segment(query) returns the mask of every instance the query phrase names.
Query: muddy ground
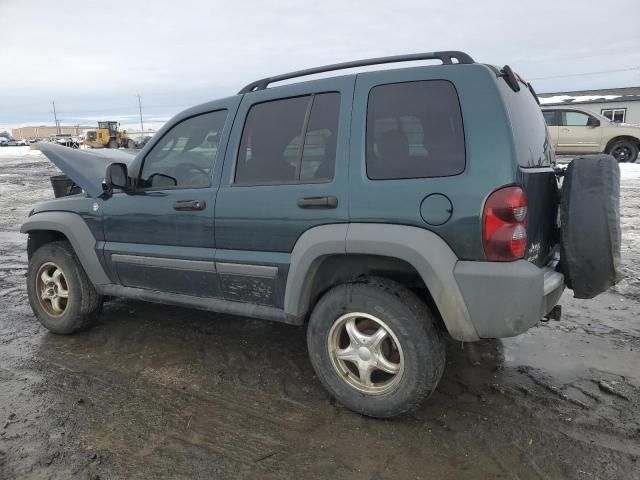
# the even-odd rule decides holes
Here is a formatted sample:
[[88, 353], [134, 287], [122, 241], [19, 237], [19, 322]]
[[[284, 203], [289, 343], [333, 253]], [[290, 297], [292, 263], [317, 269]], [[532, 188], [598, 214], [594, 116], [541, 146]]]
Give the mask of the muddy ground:
[[614, 479], [640, 478], [640, 263], [639, 251], [640, 165], [623, 165], [622, 204], [624, 271], [628, 278], [614, 290], [591, 301], [575, 301], [567, 293], [562, 299], [563, 321], [543, 323], [517, 338], [468, 344], [449, 342], [447, 367], [437, 392], [413, 414], [385, 422], [356, 415], [332, 401], [315, 377], [306, 354], [304, 328], [129, 301], [107, 302], [101, 322], [92, 330], [71, 337], [53, 336], [38, 324], [28, 305], [24, 284], [26, 267], [25, 239], [17, 230], [34, 202], [52, 196], [47, 176], [57, 171], [38, 152], [8, 147], [0, 150], [0, 473], [0, 478], [320, 478], [393, 479], [397, 478]]

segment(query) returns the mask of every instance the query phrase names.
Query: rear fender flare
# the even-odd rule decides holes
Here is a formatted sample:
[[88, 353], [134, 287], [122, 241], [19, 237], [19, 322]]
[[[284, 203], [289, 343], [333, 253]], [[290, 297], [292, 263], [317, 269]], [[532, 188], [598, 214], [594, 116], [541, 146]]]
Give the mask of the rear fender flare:
[[353, 223], [326, 225], [312, 228], [304, 233], [297, 241], [291, 255], [291, 263], [286, 284], [284, 304], [285, 315], [290, 318], [303, 319], [309, 311], [312, 292], [313, 279], [323, 259], [330, 255], [349, 254], [365, 254], [396, 258], [411, 264], [420, 275], [428, 289], [451, 336], [457, 340], [470, 341], [479, 339], [454, 276], [454, 269], [458, 259], [448, 245], [436, 234], [422, 228], [398, 225], [378, 224], [361, 224]]

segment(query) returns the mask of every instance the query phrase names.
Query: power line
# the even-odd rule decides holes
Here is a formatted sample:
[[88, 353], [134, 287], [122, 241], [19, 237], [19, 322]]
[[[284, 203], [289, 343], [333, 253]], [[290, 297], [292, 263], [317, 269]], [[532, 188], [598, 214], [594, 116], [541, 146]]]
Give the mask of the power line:
[[640, 66], [635, 66], [637, 67], [633, 67], [622, 69], [599, 71], [587, 72], [581, 73], [560, 75], [548, 76], [544, 77], [530, 78], [527, 80], [541, 80], [561, 78], [576, 77], [595, 75], [601, 74], [616, 73], [629, 71], [640, 70]]

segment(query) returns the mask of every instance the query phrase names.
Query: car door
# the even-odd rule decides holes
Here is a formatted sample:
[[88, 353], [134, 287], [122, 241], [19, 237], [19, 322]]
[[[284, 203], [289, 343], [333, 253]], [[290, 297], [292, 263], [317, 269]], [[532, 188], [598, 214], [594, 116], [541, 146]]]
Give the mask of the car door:
[[550, 138], [552, 144], [557, 153], [563, 153], [559, 151], [558, 141], [560, 125], [560, 112], [556, 110], [546, 110], [542, 112], [546, 123]]
[[246, 94], [239, 108], [230, 137], [216, 208], [215, 222], [216, 242], [216, 264], [224, 295], [227, 299], [282, 308], [291, 252], [298, 238], [307, 230], [317, 225], [348, 222], [347, 192], [348, 136], [354, 77], [342, 77], [272, 88]]
[[222, 158], [236, 105], [232, 103], [224, 107], [187, 116], [165, 131], [144, 156], [141, 165], [132, 168], [136, 181], [135, 193], [116, 192], [103, 203], [105, 243], [104, 248], [105, 263], [122, 286], [203, 297], [220, 297], [220, 289], [215, 268], [214, 210]]
[[569, 110], [560, 110], [561, 118], [561, 125], [559, 130], [558, 147], [557, 153], [579, 154], [580, 153], [597, 153], [601, 151], [600, 145], [601, 143], [602, 130], [599, 126], [599, 122], [595, 117], [581, 111]]

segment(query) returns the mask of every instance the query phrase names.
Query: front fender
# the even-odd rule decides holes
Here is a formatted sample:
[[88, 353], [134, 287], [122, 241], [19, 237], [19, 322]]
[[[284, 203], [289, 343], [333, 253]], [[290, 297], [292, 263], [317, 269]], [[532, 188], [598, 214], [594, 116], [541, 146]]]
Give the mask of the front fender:
[[106, 274], [99, 260], [96, 250], [96, 240], [83, 218], [78, 214], [60, 211], [52, 211], [34, 214], [25, 221], [21, 227], [20, 232], [26, 234], [38, 231], [54, 231], [63, 234], [69, 241], [89, 278], [94, 285], [104, 285], [112, 283]]

